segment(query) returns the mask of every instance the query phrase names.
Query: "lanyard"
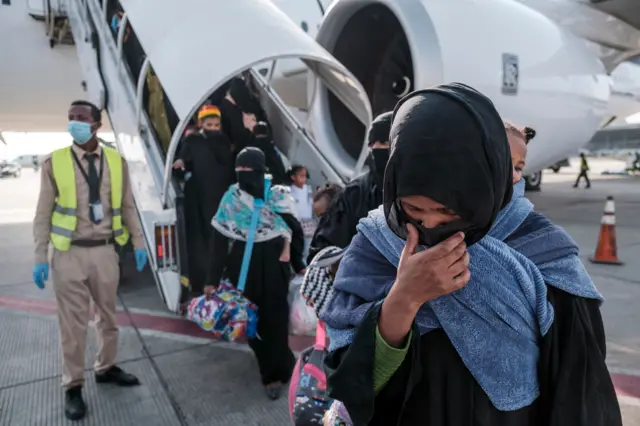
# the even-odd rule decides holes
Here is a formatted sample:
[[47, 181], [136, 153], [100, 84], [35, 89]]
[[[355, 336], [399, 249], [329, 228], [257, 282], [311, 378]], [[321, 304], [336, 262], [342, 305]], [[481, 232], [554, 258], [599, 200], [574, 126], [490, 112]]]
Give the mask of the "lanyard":
[[[88, 175], [77, 156], [75, 152], [71, 150], [73, 156], [80, 171], [85, 179], [91, 190], [91, 183]], [[98, 174], [98, 178], [97, 187], [93, 190], [99, 191], [100, 186], [102, 178], [104, 166], [104, 152], [101, 152], [100, 159], [100, 168]], [[95, 168], [95, 163], [94, 166]]]

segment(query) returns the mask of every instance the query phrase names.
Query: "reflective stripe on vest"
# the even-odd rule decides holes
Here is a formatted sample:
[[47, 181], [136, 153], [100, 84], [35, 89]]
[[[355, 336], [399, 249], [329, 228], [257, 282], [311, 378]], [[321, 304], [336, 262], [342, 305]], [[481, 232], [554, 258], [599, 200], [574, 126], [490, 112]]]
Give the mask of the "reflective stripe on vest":
[[[72, 235], [77, 225], [77, 197], [74, 162], [71, 151], [71, 146], [52, 152], [52, 162], [53, 176], [58, 190], [57, 203], [52, 214], [50, 239], [54, 247], [60, 251], [68, 251], [71, 244]], [[109, 169], [111, 184], [112, 225], [114, 239], [118, 245], [125, 245], [129, 238], [129, 232], [123, 225], [121, 211], [123, 192], [123, 180], [122, 159], [117, 151], [111, 148], [103, 147], [102, 151]]]

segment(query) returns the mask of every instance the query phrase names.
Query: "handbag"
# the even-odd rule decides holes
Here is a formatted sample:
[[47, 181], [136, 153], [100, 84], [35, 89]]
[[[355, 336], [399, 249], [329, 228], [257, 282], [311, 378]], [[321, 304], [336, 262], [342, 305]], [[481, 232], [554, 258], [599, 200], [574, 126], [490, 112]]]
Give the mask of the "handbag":
[[313, 308], [318, 317], [327, 302], [331, 299], [333, 291], [333, 279], [330, 272], [331, 266], [339, 262], [346, 250], [333, 246], [328, 246], [319, 251], [308, 266], [301, 287], [300, 292], [306, 301], [307, 305]]
[[212, 333], [216, 339], [224, 341], [242, 341], [257, 337], [258, 307], [243, 295], [251, 259], [256, 231], [261, 208], [265, 205], [264, 200], [254, 198], [254, 207], [244, 252], [237, 287], [226, 279], [221, 280], [214, 294], [210, 296], [203, 295], [192, 300], [187, 309], [187, 317], [203, 329]]

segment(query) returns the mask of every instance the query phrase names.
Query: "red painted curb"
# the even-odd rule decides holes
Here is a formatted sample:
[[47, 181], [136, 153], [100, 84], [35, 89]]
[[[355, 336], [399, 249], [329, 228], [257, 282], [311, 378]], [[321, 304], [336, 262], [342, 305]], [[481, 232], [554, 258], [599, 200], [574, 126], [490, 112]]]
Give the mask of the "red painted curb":
[[[209, 333], [201, 329], [196, 325], [180, 317], [169, 317], [157, 315], [130, 312], [130, 316], [120, 310], [117, 314], [117, 322], [119, 326], [126, 327], [136, 326], [140, 329], [149, 330], [214, 340]], [[49, 315], [56, 315], [56, 304], [54, 300], [47, 300], [15, 297], [11, 296], [0, 296], [0, 308]], [[611, 374], [618, 396], [640, 398], [640, 376], [623, 374]], [[315, 338], [304, 336], [289, 336], [289, 343], [292, 350], [300, 351], [307, 347], [312, 346]]]
[[[130, 312], [129, 316], [125, 312], [117, 311], [117, 324], [122, 327], [130, 327], [134, 325], [140, 329], [170, 333], [214, 340], [210, 333], [203, 330], [196, 325], [180, 317], [170, 317], [158, 315], [138, 313]], [[47, 315], [55, 315], [57, 310], [56, 304], [54, 300], [48, 300], [16, 297], [10, 296], [0, 296], [0, 308], [3, 308], [25, 312], [30, 312]], [[314, 344], [314, 338], [305, 336], [290, 336], [289, 340], [291, 349], [295, 351], [299, 351]]]

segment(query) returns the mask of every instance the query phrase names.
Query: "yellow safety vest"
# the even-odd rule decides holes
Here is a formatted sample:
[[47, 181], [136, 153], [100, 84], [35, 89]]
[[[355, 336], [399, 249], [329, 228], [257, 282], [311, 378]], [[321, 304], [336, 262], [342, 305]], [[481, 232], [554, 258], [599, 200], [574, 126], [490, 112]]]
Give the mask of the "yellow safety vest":
[[[52, 215], [50, 239], [54, 247], [60, 251], [68, 251], [70, 247], [73, 233], [77, 225], [77, 202], [75, 172], [74, 161], [72, 157], [71, 146], [54, 151], [52, 155], [52, 162], [53, 176], [58, 189], [56, 204]], [[112, 227], [116, 243], [122, 246], [126, 244], [129, 238], [129, 233], [122, 221], [121, 210], [123, 195], [123, 175], [122, 158], [116, 150], [106, 147], [102, 147], [110, 173], [111, 187]]]

